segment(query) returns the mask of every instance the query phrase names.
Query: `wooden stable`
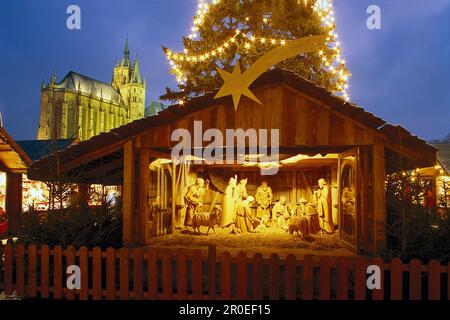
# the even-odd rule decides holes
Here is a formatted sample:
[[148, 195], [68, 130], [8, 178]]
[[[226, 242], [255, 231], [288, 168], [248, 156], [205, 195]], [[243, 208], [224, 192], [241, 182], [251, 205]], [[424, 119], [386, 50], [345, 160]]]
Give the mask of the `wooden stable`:
[[[217, 128], [225, 134], [226, 129], [279, 129], [280, 160], [304, 154], [305, 159], [279, 168], [281, 190], [275, 199], [284, 192], [293, 201], [300, 196], [309, 196], [318, 176], [326, 174], [334, 189], [334, 205], [340, 238], [358, 253], [376, 254], [381, 251], [386, 240], [386, 217], [385, 186], [386, 174], [396, 171], [434, 165], [436, 161], [436, 149], [399, 126], [393, 126], [361, 108], [332, 95], [324, 89], [288, 71], [276, 69], [263, 74], [250, 88], [262, 103], [262, 105], [245, 98], [241, 99], [239, 107], [235, 112], [231, 97], [214, 100], [214, 92], [193, 99], [183, 105], [174, 105], [154, 116], [139, 120], [72, 146], [60, 153], [61, 170], [74, 177], [74, 182], [83, 183], [123, 184], [123, 241], [125, 245], [146, 245], [153, 236], [171, 232], [175, 226], [179, 209], [180, 190], [176, 177], [183, 168], [170, 162], [170, 152], [179, 141], [171, 141], [171, 133], [178, 128], [187, 129], [194, 136], [194, 121], [201, 121], [203, 132], [210, 128]], [[28, 172], [31, 179], [49, 179], [48, 165], [55, 162], [55, 157], [48, 157], [33, 163]], [[344, 214], [341, 201], [343, 190], [350, 185], [357, 199], [352, 212]], [[252, 176], [256, 183], [259, 178], [257, 169], [233, 165], [221, 167], [242, 177]], [[199, 164], [189, 169], [199, 176], [203, 176], [222, 166]], [[220, 188], [215, 188], [204, 203], [212, 205], [220, 202]]]

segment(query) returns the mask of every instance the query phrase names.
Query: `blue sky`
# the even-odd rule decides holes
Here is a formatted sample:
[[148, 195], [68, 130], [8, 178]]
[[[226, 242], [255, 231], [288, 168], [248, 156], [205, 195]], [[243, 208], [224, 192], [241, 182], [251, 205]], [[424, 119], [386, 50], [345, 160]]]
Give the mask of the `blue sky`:
[[[106, 82], [110, 81], [115, 61], [121, 57], [125, 38], [128, 34], [133, 59], [138, 51], [142, 74], [147, 80], [147, 101], [155, 100], [163, 93], [166, 86], [175, 87], [175, 83], [161, 49], [161, 44], [176, 49], [181, 49], [181, 37], [189, 31], [197, 0], [13, 0], [0, 0], [0, 108], [6, 128], [15, 139], [35, 139], [37, 130], [40, 106], [40, 88], [42, 80], [48, 81], [54, 67], [59, 81], [70, 69]], [[335, 5], [338, 32], [343, 48], [343, 54], [353, 75], [350, 81], [350, 95], [354, 102], [393, 124], [400, 124], [424, 139], [443, 138], [450, 130], [450, 0], [336, 0]], [[81, 7], [82, 30], [69, 31], [66, 27], [66, 9], [72, 3]], [[370, 30], [366, 28], [367, 8], [371, 4], [380, 5], [382, 15], [382, 30]]]

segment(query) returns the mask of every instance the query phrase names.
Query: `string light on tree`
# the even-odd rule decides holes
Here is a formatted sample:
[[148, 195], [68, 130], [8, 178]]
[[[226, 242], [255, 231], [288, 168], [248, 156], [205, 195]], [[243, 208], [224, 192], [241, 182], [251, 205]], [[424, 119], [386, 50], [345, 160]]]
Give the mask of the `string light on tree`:
[[[200, 74], [202, 68], [212, 68], [209, 66], [215, 66], [218, 59], [226, 59], [234, 54], [255, 54], [255, 50], [269, 51], [276, 46], [285, 45], [288, 41], [296, 39], [286, 37], [290, 32], [282, 36], [273, 37], [277, 32], [273, 33], [272, 37], [268, 37], [264, 32], [260, 35], [248, 31], [253, 20], [257, 19], [270, 29], [272, 25], [271, 14], [262, 13], [262, 16], [247, 16], [235, 24], [234, 33], [230, 34], [228, 38], [202, 52], [194, 48], [208, 47], [208, 43], [204, 46], [197, 45], [200, 41], [199, 36], [206, 19], [211, 19], [209, 15], [218, 15], [216, 5], [227, 5], [221, 0], [198, 0], [197, 10], [193, 20], [191, 29], [185, 41], [186, 48], [180, 52], [165, 48], [165, 53], [171, 67], [171, 71], [175, 76], [181, 92], [188, 92], [182, 89], [197, 82], [192, 79], [192, 72]], [[335, 28], [335, 18], [332, 0], [299, 0], [295, 2], [300, 6], [309, 7], [319, 19], [327, 38], [328, 46], [319, 55], [320, 62], [325, 70], [333, 77], [334, 85], [330, 90], [337, 95], [342, 96], [345, 100], [349, 100], [348, 87], [349, 73], [346, 68], [346, 63], [342, 56], [342, 49]], [[201, 37], [205, 37], [203, 32]]]

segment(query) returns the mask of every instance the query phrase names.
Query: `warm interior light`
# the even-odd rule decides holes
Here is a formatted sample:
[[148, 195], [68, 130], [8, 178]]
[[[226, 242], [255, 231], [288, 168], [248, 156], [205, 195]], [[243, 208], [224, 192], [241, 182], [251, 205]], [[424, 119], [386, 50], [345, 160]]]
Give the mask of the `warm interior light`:
[[153, 171], [164, 166], [166, 164], [172, 163], [172, 160], [170, 159], [158, 158], [150, 163], [149, 168], [149, 169]]
[[297, 155], [283, 160], [280, 162], [283, 164], [291, 164], [299, 162], [306, 159], [338, 159], [338, 154], [334, 153], [330, 153], [323, 156], [320, 154], [316, 154], [315, 156], [311, 156], [300, 154]]

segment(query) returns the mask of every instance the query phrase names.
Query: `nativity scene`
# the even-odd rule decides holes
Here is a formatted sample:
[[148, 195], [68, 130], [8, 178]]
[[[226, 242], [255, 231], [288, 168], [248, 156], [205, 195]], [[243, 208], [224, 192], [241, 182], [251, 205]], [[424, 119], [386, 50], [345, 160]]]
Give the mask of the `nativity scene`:
[[[215, 226], [226, 229], [229, 234], [240, 234], [264, 232], [269, 229], [283, 232], [296, 233], [302, 240], [311, 235], [324, 234], [334, 234], [339, 221], [333, 221], [332, 214], [333, 201], [331, 196], [332, 190], [324, 178], [317, 179], [317, 189], [310, 195], [311, 201], [304, 197], [296, 198], [297, 192], [291, 191], [288, 202], [283, 192], [273, 192], [268, 183], [267, 176], [257, 187], [253, 195], [247, 190], [249, 178], [238, 179], [238, 174], [230, 178], [223, 192], [215, 191], [215, 200], [219, 196], [222, 200], [221, 204], [215, 204], [209, 213], [208, 208], [212, 205], [203, 205], [207, 197], [206, 193], [209, 189], [210, 181], [206, 179], [206, 186], [203, 178], [196, 178], [195, 183], [187, 187], [187, 191], [184, 197], [184, 205], [180, 206], [176, 217], [178, 221], [178, 230], [192, 230], [199, 235], [208, 235], [210, 230], [214, 231]], [[255, 190], [255, 184], [248, 186], [250, 190]], [[214, 180], [217, 183], [223, 182], [216, 176]], [[205, 233], [200, 230], [201, 226], [208, 231]], [[193, 227], [192, 220], [198, 221]], [[220, 189], [220, 183], [216, 189]]]

